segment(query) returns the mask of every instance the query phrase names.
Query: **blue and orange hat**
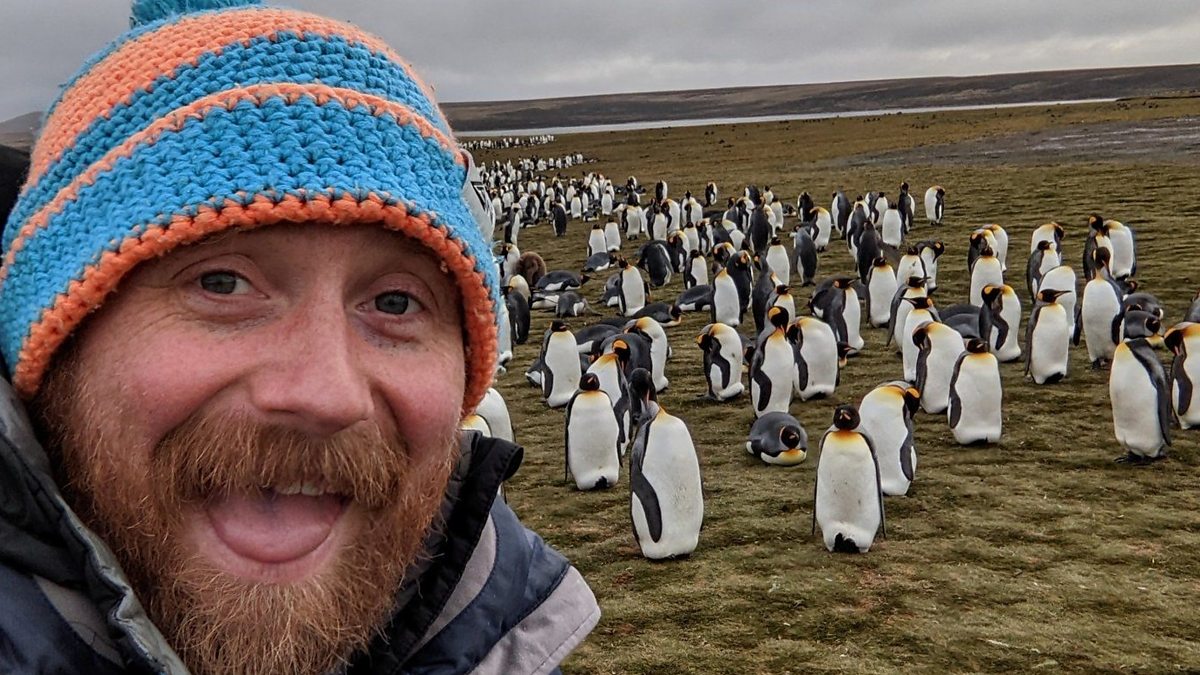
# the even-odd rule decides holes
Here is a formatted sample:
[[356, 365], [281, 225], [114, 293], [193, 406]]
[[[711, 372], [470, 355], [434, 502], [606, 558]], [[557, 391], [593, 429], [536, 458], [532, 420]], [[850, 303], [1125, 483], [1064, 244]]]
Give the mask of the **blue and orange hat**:
[[222, 230], [292, 222], [331, 224], [378, 223], [422, 242], [444, 262], [461, 291], [467, 359], [465, 410], [473, 409], [489, 387], [495, 370], [499, 284], [490, 249], [493, 222], [487, 200], [480, 197], [471, 155], [460, 149], [429, 88], [389, 46], [353, 26], [304, 12], [261, 6], [257, 0], [133, 0], [132, 29], [87, 62], [51, 106], [32, 152], [29, 176], [4, 230], [0, 277], [0, 352], [12, 370], [13, 387], [25, 398], [35, 394], [57, 348], [137, 264]]

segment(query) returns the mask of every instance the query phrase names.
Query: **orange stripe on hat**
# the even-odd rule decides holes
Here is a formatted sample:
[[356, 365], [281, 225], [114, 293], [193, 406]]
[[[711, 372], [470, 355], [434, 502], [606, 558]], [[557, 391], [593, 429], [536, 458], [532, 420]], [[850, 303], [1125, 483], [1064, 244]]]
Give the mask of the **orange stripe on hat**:
[[492, 303], [483, 274], [474, 269], [475, 259], [467, 254], [463, 244], [449, 236], [445, 229], [434, 224], [430, 215], [411, 215], [403, 205], [387, 203], [375, 194], [360, 202], [350, 197], [334, 199], [320, 193], [301, 196], [286, 196], [278, 203], [260, 194], [247, 206], [230, 200], [220, 209], [205, 206], [194, 216], [176, 216], [167, 227], [155, 227], [123, 241], [118, 250], [104, 252], [98, 263], [87, 267], [79, 279], [71, 281], [66, 292], [58, 295], [26, 337], [13, 372], [12, 384], [21, 396], [28, 398], [36, 392], [54, 353], [85, 316], [98, 307], [123, 277], [139, 263], [161, 255], [178, 246], [196, 242], [211, 234], [231, 228], [247, 229], [287, 222], [298, 222], [343, 225], [378, 222], [421, 243], [446, 264], [461, 291], [467, 368], [462, 415], [466, 415], [482, 400], [495, 372], [497, 325], [490, 310]]
[[156, 120], [152, 125], [132, 136], [98, 160], [66, 186], [48, 203], [24, 222], [0, 264], [0, 288], [4, 282], [14, 260], [27, 241], [69, 202], [77, 198], [81, 190], [93, 184], [98, 175], [112, 168], [115, 162], [131, 155], [141, 146], [153, 144], [162, 134], [180, 130], [189, 120], [202, 118], [208, 111], [217, 108], [232, 109], [243, 101], [261, 103], [273, 98], [282, 98], [292, 103], [300, 97], [310, 97], [320, 104], [335, 100], [348, 110], [365, 104], [376, 117], [391, 113], [401, 125], [414, 125], [423, 136], [435, 138], [460, 166], [466, 162], [452, 140], [423, 117], [403, 104], [355, 90], [329, 87], [325, 85], [280, 83], [251, 85], [240, 89], [224, 91], [199, 99]]
[[312, 14], [288, 10], [256, 8], [221, 12], [216, 19], [211, 13], [186, 16], [124, 44], [79, 77], [63, 94], [47, 123], [35, 148], [25, 191], [34, 187], [46, 171], [98, 116], [108, 116], [115, 105], [130, 102], [137, 92], [149, 88], [158, 77], [172, 74], [182, 65], [195, 65], [205, 54], [220, 53], [226, 45], [247, 44], [254, 38], [271, 37], [282, 32], [310, 33], [325, 37], [338, 36], [363, 45], [401, 66], [430, 102], [436, 101], [430, 89], [407, 62], [381, 40], [350, 25]]

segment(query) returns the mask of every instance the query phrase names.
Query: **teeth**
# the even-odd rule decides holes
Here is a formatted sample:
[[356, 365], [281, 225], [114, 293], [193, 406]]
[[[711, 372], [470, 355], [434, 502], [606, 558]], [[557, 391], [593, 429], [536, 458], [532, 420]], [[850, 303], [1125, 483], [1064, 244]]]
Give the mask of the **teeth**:
[[303, 489], [301, 483], [297, 482], [289, 486], [281, 488], [276, 488], [275, 492], [281, 495], [293, 495], [301, 493]]
[[307, 496], [314, 497], [322, 495], [325, 491], [322, 487], [308, 483], [304, 483], [300, 489], [300, 494]]

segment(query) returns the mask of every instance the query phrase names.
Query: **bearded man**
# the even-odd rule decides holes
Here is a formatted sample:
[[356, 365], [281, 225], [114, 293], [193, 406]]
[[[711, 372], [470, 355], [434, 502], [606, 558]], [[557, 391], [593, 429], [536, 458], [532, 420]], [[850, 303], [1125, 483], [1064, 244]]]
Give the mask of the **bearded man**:
[[0, 673], [550, 673], [598, 622], [596, 601], [579, 573], [518, 521], [496, 493], [521, 462], [520, 447], [457, 429], [487, 391], [496, 368], [498, 281], [489, 245], [495, 221], [471, 180], [479, 176], [425, 85], [387, 45], [355, 28], [311, 14], [262, 7], [250, 0], [136, 0], [131, 31], [84, 65], [52, 106], [33, 151], [27, 181], [4, 229], [0, 289], [0, 348], [8, 380], [0, 383]]

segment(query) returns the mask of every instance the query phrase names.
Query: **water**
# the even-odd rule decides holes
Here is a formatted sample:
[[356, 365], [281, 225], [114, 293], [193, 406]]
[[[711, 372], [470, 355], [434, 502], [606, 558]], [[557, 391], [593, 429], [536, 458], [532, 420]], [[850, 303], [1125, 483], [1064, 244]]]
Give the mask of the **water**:
[[459, 138], [484, 137], [525, 136], [548, 134], [588, 133], [733, 124], [862, 117], [884, 115], [977, 110], [1115, 102], [1117, 98], [1096, 98], [1055, 101], [1040, 101], [1013, 103], [960, 105], [883, 109], [841, 112], [825, 112], [783, 115], [665, 120], [657, 120], [610, 124], [455, 132]]

